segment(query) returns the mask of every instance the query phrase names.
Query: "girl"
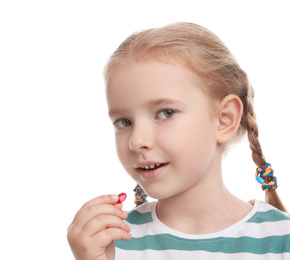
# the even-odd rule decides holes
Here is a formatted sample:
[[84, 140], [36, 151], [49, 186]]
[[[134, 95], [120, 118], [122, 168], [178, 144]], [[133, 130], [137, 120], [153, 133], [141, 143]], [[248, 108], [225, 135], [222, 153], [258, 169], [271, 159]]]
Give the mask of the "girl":
[[[188, 23], [179, 23], [160, 28], [148, 30], [132, 35], [121, 44], [111, 57], [105, 69], [105, 75], [109, 115], [115, 127], [117, 152], [121, 163], [129, 174], [138, 184], [136, 188], [136, 201], [138, 205], [145, 201], [143, 189], [158, 202], [147, 202], [128, 213], [123, 211], [117, 195], [100, 196], [86, 203], [78, 212], [68, 230], [68, 240], [76, 259], [253, 259], [290, 259], [290, 216], [282, 211], [286, 211], [276, 192], [277, 182], [270, 164], [266, 162], [258, 138], [258, 130], [253, 109], [253, 91], [246, 74], [239, 66], [234, 58], [218, 37], [203, 27]], [[223, 184], [222, 175], [222, 157], [229, 145], [239, 140], [247, 132], [254, 161], [257, 165], [256, 176], [266, 194], [266, 203], [254, 200], [249, 202], [242, 201], [231, 194]]]

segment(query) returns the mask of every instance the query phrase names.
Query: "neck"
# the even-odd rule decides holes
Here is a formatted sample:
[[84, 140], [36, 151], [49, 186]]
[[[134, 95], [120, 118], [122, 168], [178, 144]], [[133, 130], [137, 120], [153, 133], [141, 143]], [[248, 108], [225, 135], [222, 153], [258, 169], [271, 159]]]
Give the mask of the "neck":
[[214, 174], [209, 174], [209, 178], [201, 183], [192, 188], [181, 193], [166, 199], [159, 200], [157, 207], [157, 215], [161, 222], [170, 227], [176, 230], [184, 233], [197, 234], [211, 233], [219, 231], [237, 222], [250, 212], [251, 208], [251, 205], [240, 200], [233, 196], [226, 188], [223, 183], [221, 175], [221, 165], [219, 169], [215, 168]]

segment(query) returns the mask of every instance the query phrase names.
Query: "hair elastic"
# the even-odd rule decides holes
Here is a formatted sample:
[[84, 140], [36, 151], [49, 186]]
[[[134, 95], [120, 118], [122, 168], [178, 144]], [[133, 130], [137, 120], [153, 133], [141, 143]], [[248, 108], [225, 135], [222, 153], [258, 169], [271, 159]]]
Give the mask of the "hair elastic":
[[277, 180], [275, 176], [274, 175], [274, 171], [272, 168], [270, 163], [266, 163], [265, 165], [260, 168], [258, 167], [256, 170], [255, 177], [256, 175], [256, 179], [261, 185], [262, 183], [262, 189], [265, 191], [274, 190], [278, 187], [277, 184]]
[[148, 196], [143, 189], [138, 183], [133, 191], [135, 192], [135, 201], [134, 201], [136, 205], [137, 208], [138, 206], [143, 204], [147, 202], [147, 198]]

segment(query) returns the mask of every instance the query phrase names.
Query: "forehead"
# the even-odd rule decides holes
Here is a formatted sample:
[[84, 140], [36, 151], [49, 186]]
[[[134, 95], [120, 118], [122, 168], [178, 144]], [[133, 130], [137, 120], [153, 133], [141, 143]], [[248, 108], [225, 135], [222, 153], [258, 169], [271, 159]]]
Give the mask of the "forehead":
[[149, 60], [151, 61], [136, 62], [130, 59], [129, 61], [123, 62], [113, 67], [110, 72], [106, 85], [107, 95], [108, 98], [115, 95], [119, 95], [125, 92], [133, 95], [140, 94], [141, 91], [144, 96], [157, 95], [176, 95], [176, 92], [188, 92], [192, 87], [201, 85], [202, 83], [198, 76], [179, 64], [168, 63]]
[[160, 106], [169, 108], [175, 105], [180, 108], [199, 107], [204, 105], [209, 106], [211, 102], [201, 89], [202, 82], [198, 76], [187, 69], [179, 65], [153, 61], [140, 63], [132, 62], [116, 66], [111, 72], [108, 78], [106, 88], [108, 108], [110, 117], [114, 117], [118, 115], [132, 113], [138, 109], [148, 109]]

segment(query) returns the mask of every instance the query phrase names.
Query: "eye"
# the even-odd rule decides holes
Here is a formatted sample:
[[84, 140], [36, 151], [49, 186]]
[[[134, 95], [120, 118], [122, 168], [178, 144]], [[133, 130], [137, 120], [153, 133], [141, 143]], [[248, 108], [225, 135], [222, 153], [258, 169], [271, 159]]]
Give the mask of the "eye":
[[165, 109], [165, 110], [160, 111], [157, 113], [157, 117], [160, 119], [167, 119], [173, 116], [175, 112], [175, 111], [169, 109]]
[[131, 125], [131, 121], [128, 119], [120, 119], [116, 121], [115, 120], [114, 125], [118, 128], [123, 128], [127, 127]]

